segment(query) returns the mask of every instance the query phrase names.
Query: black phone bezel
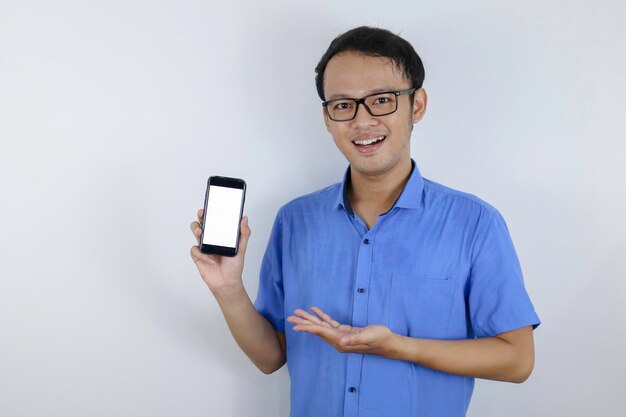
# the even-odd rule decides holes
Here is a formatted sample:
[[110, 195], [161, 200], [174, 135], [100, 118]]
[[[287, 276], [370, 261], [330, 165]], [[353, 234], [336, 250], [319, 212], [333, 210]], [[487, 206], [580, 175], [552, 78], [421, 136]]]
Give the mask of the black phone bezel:
[[[202, 232], [199, 245], [202, 253], [219, 255], [222, 256], [233, 257], [237, 255], [239, 246], [240, 230], [241, 219], [242, 219], [245, 200], [246, 188], [246, 183], [242, 179], [229, 177], [215, 176], [210, 176], [207, 182], [202, 223]], [[210, 189], [211, 186], [218, 186], [239, 189], [243, 190], [240, 208], [239, 221], [237, 233], [236, 244], [234, 248], [214, 245], [203, 244], [206, 214], [206, 210], [208, 202]]]

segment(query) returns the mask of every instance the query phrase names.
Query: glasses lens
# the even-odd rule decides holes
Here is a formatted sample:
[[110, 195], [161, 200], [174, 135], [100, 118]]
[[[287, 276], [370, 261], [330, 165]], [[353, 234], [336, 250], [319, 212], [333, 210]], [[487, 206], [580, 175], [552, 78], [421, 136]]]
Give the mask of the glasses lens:
[[386, 115], [394, 112], [397, 108], [397, 98], [395, 94], [391, 93], [385, 93], [368, 97], [365, 102], [371, 113], [376, 116]]
[[337, 121], [343, 121], [352, 119], [354, 117], [357, 104], [354, 100], [346, 99], [340, 99], [336, 100], [328, 101], [326, 108], [331, 119]]

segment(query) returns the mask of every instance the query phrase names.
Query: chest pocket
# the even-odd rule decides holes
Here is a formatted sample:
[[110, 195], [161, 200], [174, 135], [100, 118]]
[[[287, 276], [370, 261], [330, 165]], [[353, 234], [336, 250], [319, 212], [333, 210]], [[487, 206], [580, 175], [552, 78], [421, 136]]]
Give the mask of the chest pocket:
[[446, 338], [452, 303], [452, 294], [454, 281], [449, 277], [431, 277], [394, 273], [391, 280], [389, 311], [389, 328], [399, 334], [411, 337], [436, 338]]

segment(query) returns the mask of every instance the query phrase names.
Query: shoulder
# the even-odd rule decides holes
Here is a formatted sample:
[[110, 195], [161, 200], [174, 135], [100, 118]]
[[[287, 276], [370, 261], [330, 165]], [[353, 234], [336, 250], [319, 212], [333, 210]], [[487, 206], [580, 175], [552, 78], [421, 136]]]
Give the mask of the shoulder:
[[331, 208], [337, 201], [341, 187], [341, 183], [338, 182], [316, 191], [295, 198], [283, 205], [279, 210], [279, 216], [287, 216], [300, 214], [306, 212], [316, 211], [320, 209], [324, 209]]
[[424, 206], [426, 217], [434, 223], [440, 222], [468, 232], [471, 237], [473, 253], [474, 247], [490, 233], [508, 233], [506, 222], [499, 210], [483, 199], [473, 194], [455, 189], [424, 178]]
[[423, 177], [424, 185], [424, 203], [426, 208], [436, 209], [447, 208], [454, 208], [460, 210], [485, 214], [490, 217], [500, 212], [495, 207], [481, 198], [473, 194], [455, 189]]

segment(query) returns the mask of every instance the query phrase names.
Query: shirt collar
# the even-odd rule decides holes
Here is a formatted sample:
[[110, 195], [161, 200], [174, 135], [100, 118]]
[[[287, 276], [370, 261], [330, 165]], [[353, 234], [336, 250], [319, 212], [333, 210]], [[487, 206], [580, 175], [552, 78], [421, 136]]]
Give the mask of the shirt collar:
[[[418, 209], [421, 207], [422, 195], [424, 184], [423, 179], [415, 161], [411, 158], [412, 167], [412, 171], [409, 179], [398, 199], [396, 201], [392, 208], [395, 207], [410, 209]], [[353, 215], [353, 211], [347, 196], [347, 186], [350, 181], [350, 167], [348, 167], [344, 175], [344, 178], [339, 189], [335, 207], [343, 208], [348, 214]]]

